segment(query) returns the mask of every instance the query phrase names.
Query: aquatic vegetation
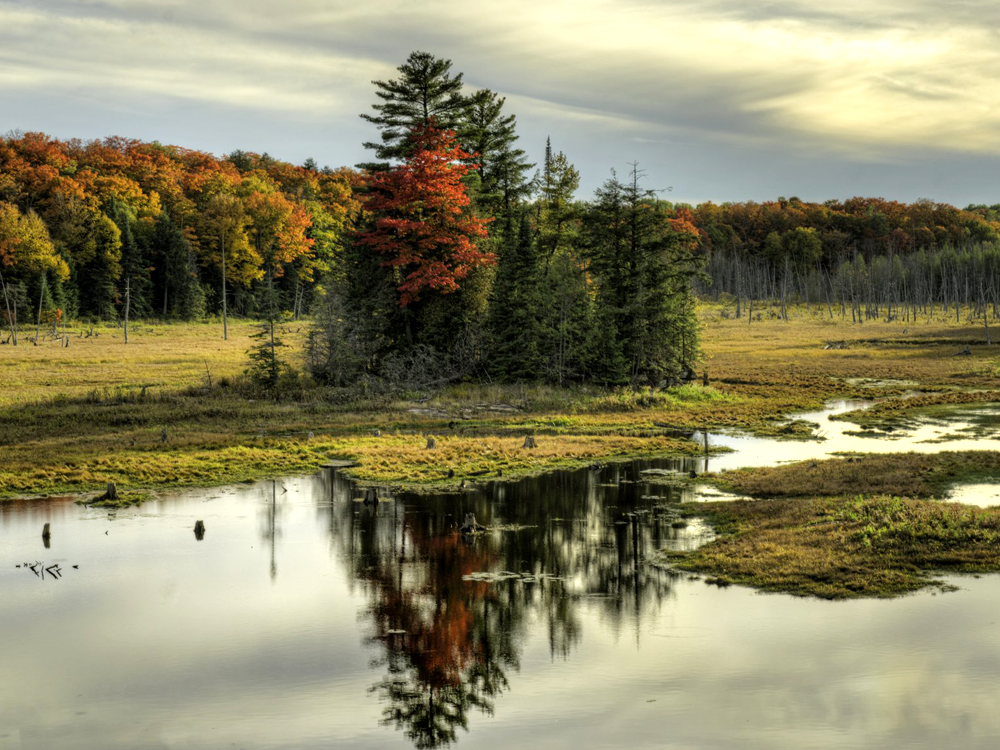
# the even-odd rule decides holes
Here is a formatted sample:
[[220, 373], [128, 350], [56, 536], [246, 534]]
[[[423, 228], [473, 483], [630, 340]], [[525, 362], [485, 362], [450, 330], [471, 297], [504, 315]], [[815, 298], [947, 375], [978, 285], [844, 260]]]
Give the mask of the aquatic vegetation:
[[114, 499], [109, 498], [105, 495], [80, 498], [74, 501], [78, 504], [96, 508], [123, 508], [137, 506], [153, 498], [152, 493], [148, 492], [133, 490], [120, 491]]
[[995, 404], [1000, 402], [1000, 390], [969, 390], [932, 393], [916, 395], [906, 398], [897, 398], [880, 401], [868, 408], [841, 413], [830, 418], [851, 422], [862, 427], [879, 429], [894, 428], [902, 426], [923, 414], [932, 413], [935, 408], [967, 404]]

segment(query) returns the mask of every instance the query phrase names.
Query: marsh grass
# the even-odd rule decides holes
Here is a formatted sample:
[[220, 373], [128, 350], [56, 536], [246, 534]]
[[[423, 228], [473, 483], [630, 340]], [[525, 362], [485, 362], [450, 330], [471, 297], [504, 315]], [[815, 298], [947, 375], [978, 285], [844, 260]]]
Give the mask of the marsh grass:
[[[665, 390], [579, 386], [461, 384], [428, 393], [370, 392], [322, 389], [301, 377], [276, 400], [247, 386], [241, 376], [255, 323], [231, 322], [229, 341], [222, 341], [218, 324], [140, 324], [132, 329], [127, 347], [114, 326], [72, 328], [70, 348], [46, 338], [37, 346], [0, 347], [0, 497], [95, 489], [109, 480], [142, 487], [218, 484], [289, 472], [309, 472], [333, 456], [357, 460], [356, 473], [367, 480], [435, 484], [452, 468], [456, 473], [484, 471], [514, 476], [601, 458], [675, 454], [695, 450], [683, 437], [696, 430], [730, 428], [800, 439], [812, 432], [809, 424], [776, 422], [790, 412], [817, 408], [833, 396], [902, 396], [917, 382], [922, 389], [995, 388], [996, 355], [986, 347], [973, 345], [971, 357], [954, 357], [955, 341], [977, 341], [977, 327], [936, 322], [904, 331], [902, 324], [847, 325], [793, 312], [793, 323], [776, 320], [751, 323], [721, 319], [718, 307], [702, 306], [704, 363], [712, 385], [693, 384]], [[282, 330], [293, 360], [301, 364], [308, 323], [290, 323]], [[541, 437], [538, 451], [517, 452], [525, 433]], [[440, 436], [438, 450], [424, 454], [425, 432]], [[825, 340], [847, 340], [849, 350], [823, 350]], [[376, 428], [389, 439], [368, 440]]]
[[877, 454], [801, 462], [787, 465], [731, 470], [718, 475], [715, 480], [722, 488], [741, 495], [762, 498], [841, 496], [888, 494], [913, 498], [941, 498], [956, 484], [989, 479], [1000, 480], [1000, 453], [993, 451], [945, 451], [932, 454], [919, 453]]
[[688, 513], [706, 516], [719, 534], [713, 542], [693, 552], [666, 552], [661, 554], [679, 569], [706, 574], [721, 582], [747, 585], [761, 590], [835, 599], [861, 597], [893, 597], [937, 584], [934, 574], [994, 572], [1000, 570], [1000, 508], [980, 508], [930, 500], [914, 500], [882, 495], [872, 497], [720, 502], [697, 508], [685, 507]]

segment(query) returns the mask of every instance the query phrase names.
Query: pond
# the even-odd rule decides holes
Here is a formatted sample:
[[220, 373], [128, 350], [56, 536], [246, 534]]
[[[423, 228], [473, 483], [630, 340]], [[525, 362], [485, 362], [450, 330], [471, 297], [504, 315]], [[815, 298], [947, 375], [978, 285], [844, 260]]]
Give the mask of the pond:
[[[508, 484], [483, 484], [460, 494], [388, 496], [366, 506], [359, 490], [334, 471], [222, 489], [180, 492], [117, 513], [83, 508], [67, 499], [0, 503], [0, 750], [51, 749], [426, 747], [510, 748], [748, 748], [995, 747], [1000, 731], [995, 689], [1000, 679], [1000, 576], [955, 578], [959, 591], [945, 595], [926, 593], [890, 601], [829, 602], [724, 588], [649, 563], [656, 549], [700, 545], [712, 537], [706, 526], [681, 522], [675, 509], [681, 490], [644, 481], [645, 469], [704, 470], [702, 459], [639, 462], [557, 473]], [[492, 530], [468, 540], [453, 531], [469, 511]], [[45, 522], [52, 527], [47, 546], [40, 533]], [[200, 540], [193, 529], [200, 519], [206, 528]]]

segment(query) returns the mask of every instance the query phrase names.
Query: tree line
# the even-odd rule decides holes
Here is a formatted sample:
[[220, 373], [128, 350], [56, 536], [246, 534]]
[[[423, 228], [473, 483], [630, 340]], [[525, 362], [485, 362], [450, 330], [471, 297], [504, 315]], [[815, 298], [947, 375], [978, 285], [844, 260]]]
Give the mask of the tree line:
[[[738, 316], [752, 300], [800, 298], [839, 307], [854, 320], [915, 304], [997, 304], [994, 250], [1000, 239], [1000, 208], [856, 198], [819, 204], [781, 198], [770, 203], [672, 204], [647, 187], [638, 163], [610, 176], [589, 201], [578, 200], [579, 172], [549, 141], [536, 164], [519, 145], [516, 118], [495, 91], [468, 90], [449, 60], [414, 51], [391, 80], [373, 81], [376, 101], [362, 117], [373, 126], [372, 161], [349, 168], [318, 168], [313, 159], [300, 166], [241, 150], [221, 158], [183, 148], [120, 138], [60, 141], [40, 133], [12, 133], [0, 139], [0, 314], [14, 342], [19, 328], [63, 318], [196, 318], [231, 314], [268, 318], [311, 314], [315, 321], [306, 367], [318, 381], [338, 385], [385, 381], [417, 386], [463, 379], [660, 384], [675, 380], [698, 355], [693, 293], [734, 296]], [[271, 381], [280, 373], [273, 330], [258, 363]]]
[[87, 142], [58, 140], [40, 133], [14, 133], [0, 139], [0, 264], [5, 322], [28, 319], [30, 310], [49, 320], [57, 314], [73, 318], [114, 319], [124, 314], [126, 286], [132, 315], [190, 320], [227, 309], [244, 316], [258, 315], [264, 306], [268, 279], [279, 306], [298, 314], [308, 309], [318, 280], [332, 264], [354, 205], [353, 184], [358, 178], [354, 171], [298, 167], [261, 155], [237, 151], [222, 159], [197, 151], [119, 138]]
[[[580, 175], [566, 156], [549, 145], [537, 166], [518, 145], [515, 116], [506, 111], [504, 98], [489, 90], [468, 91], [449, 61], [414, 51], [390, 81], [374, 81], [377, 102], [362, 117], [374, 125], [373, 161], [350, 169], [320, 169], [311, 161], [299, 167], [262, 155], [237, 150], [224, 158], [176, 147], [119, 138], [61, 141], [39, 133], [12, 133], [0, 140], [0, 312], [15, 342], [19, 327], [60, 317], [118, 319], [126, 316], [195, 319], [208, 314], [276, 317], [310, 312], [318, 322], [309, 349], [309, 370], [320, 381], [337, 384], [378, 381], [427, 384], [459, 379], [637, 382], [661, 383], [675, 379], [698, 352], [690, 280], [697, 271], [696, 228], [642, 184], [642, 172], [634, 164], [626, 180], [613, 175], [588, 203], [576, 199]], [[273, 381], [280, 374], [273, 331], [257, 354], [257, 369]]]

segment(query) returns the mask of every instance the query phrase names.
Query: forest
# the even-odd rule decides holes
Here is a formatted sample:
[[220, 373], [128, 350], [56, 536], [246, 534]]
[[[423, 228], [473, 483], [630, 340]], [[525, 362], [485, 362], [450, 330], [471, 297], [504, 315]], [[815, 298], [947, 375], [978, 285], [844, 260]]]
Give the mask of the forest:
[[204, 152], [117, 137], [91, 141], [59, 140], [41, 133], [12, 133], [0, 138], [0, 288], [3, 344], [37, 343], [40, 329], [54, 332], [64, 320], [195, 319], [218, 316], [225, 336], [228, 315], [272, 322], [258, 375], [274, 385], [281, 376], [273, 323], [308, 316], [314, 323], [305, 368], [316, 381], [333, 385], [385, 382], [421, 387], [461, 380], [661, 384], [675, 382], [699, 356], [695, 295], [726, 301], [735, 316], [786, 315], [790, 302], [816, 304], [845, 320], [910, 319], [948, 308], [980, 318], [985, 326], [1000, 313], [1000, 206], [955, 207], [926, 201], [906, 204], [870, 197], [810, 204], [794, 197], [761, 202], [688, 205], [665, 201], [637, 163], [611, 175], [588, 201], [577, 197], [580, 176], [567, 155], [547, 144], [536, 164], [518, 144], [517, 122], [495, 91], [467, 89], [450, 61], [414, 51], [391, 80], [373, 82], [377, 101], [362, 116], [373, 128], [371, 163], [322, 169], [311, 159], [299, 166], [240, 149], [220, 158]]

